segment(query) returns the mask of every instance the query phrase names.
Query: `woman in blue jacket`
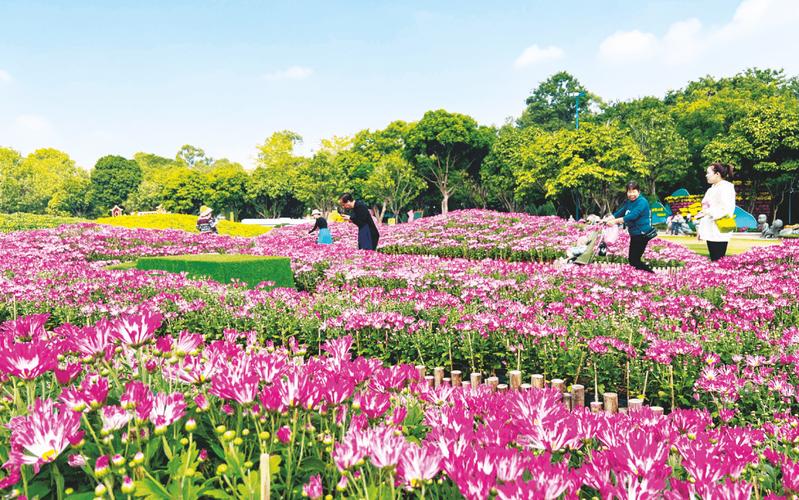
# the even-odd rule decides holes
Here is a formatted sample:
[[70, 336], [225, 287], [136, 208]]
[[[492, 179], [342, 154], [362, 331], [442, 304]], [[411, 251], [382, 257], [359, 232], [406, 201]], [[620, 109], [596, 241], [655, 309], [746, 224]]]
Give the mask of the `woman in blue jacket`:
[[640, 260], [650, 239], [648, 235], [652, 230], [650, 209], [648, 201], [640, 193], [638, 182], [631, 181], [626, 184], [627, 199], [623, 205], [610, 216], [605, 219], [609, 225], [622, 224], [626, 225], [630, 238], [628, 260], [630, 265], [637, 269], [649, 272], [653, 272], [651, 268]]

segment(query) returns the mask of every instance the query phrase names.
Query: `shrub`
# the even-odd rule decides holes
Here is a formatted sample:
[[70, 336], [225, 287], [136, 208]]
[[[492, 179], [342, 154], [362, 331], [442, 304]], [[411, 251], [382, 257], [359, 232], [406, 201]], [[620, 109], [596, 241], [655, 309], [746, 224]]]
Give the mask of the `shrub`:
[[23, 213], [14, 213], [12, 214], [0, 214], [0, 232], [9, 232], [25, 230], [31, 230], [57, 227], [64, 224], [69, 224], [81, 222], [85, 222], [87, 220], [78, 218], [58, 216]]
[[[105, 217], [97, 219], [97, 223], [130, 228], [155, 229], [174, 229], [197, 233], [196, 224], [197, 216], [185, 214], [147, 214], [145, 215], [129, 215], [114, 217]], [[219, 234], [246, 237], [255, 237], [266, 233], [272, 229], [260, 226], [250, 225], [227, 221], [221, 221], [218, 226]]]
[[290, 266], [290, 259], [285, 257], [242, 255], [200, 254], [201, 255], [185, 255], [165, 257], [152, 257], [140, 258], [136, 264], [136, 269], [149, 270], [163, 270], [176, 273], [184, 272], [193, 277], [207, 277], [224, 284], [235, 278], [253, 287], [265, 281], [273, 282], [276, 287], [294, 288], [293, 275]]

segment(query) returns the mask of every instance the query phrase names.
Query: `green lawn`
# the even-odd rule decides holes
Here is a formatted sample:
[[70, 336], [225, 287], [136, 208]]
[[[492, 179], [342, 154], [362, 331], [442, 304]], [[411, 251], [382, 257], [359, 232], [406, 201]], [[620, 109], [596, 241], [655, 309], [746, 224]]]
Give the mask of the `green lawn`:
[[[729, 255], [741, 254], [753, 247], [764, 246], [778, 244], [780, 240], [764, 240], [745, 238], [734, 238], [729, 242], [727, 253]], [[708, 256], [708, 252], [706, 242], [697, 240], [695, 236], [680, 236], [658, 235], [660, 239], [678, 243], [703, 256]]]

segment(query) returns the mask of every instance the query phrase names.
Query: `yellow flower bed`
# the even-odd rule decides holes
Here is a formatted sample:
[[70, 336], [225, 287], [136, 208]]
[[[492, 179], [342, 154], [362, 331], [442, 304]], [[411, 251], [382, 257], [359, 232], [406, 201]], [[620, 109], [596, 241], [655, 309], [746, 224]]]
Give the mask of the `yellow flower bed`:
[[[145, 215], [126, 215], [115, 217], [105, 217], [97, 219], [96, 223], [131, 228], [156, 229], [168, 229], [183, 230], [189, 232], [198, 232], [196, 226], [197, 216], [182, 214], [147, 214]], [[255, 237], [266, 233], [272, 228], [227, 221], [221, 221], [217, 227], [219, 234], [244, 237]]]

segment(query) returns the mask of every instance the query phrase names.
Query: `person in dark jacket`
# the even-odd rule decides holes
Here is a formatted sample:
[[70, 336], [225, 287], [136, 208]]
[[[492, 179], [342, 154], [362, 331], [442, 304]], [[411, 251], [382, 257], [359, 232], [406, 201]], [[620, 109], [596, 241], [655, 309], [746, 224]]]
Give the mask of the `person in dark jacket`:
[[379, 238], [379, 233], [367, 205], [361, 200], [356, 201], [350, 193], [346, 193], [340, 197], [339, 202], [342, 208], [351, 212], [351, 215], [347, 218], [358, 227], [358, 248], [366, 250], [376, 250]]
[[328, 227], [327, 221], [319, 210], [314, 210], [311, 215], [316, 219], [315, 224], [309, 232], [309, 234], [313, 233], [314, 231], [319, 230], [317, 241], [318, 244], [332, 244], [333, 242], [331, 233]]
[[631, 181], [626, 184], [627, 199], [623, 205], [611, 215], [606, 217], [605, 222], [610, 225], [622, 224], [626, 225], [630, 238], [628, 258], [629, 264], [637, 269], [652, 273], [651, 268], [641, 260], [643, 254], [650, 239], [647, 235], [652, 231], [650, 208], [648, 202], [645, 197], [641, 196], [638, 183]]

